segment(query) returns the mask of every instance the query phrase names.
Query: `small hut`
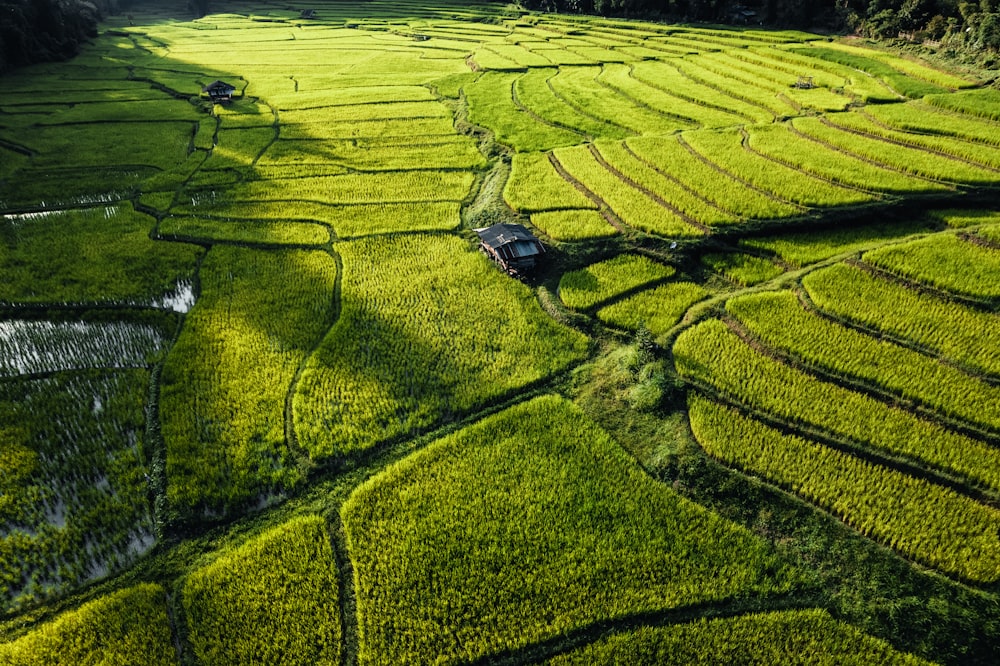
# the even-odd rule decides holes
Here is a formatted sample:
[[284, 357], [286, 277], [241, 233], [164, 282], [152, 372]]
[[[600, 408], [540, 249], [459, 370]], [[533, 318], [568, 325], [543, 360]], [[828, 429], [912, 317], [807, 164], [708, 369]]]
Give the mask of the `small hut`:
[[521, 224], [497, 224], [490, 227], [475, 230], [481, 239], [480, 248], [492, 259], [510, 273], [516, 273], [534, 268], [538, 257], [546, 252], [541, 242]]
[[318, 17], [317, 13], [315, 9], [302, 9], [300, 15], [300, 19], [317, 19]]
[[214, 102], [227, 102], [231, 101], [236, 89], [233, 85], [224, 82], [220, 80], [216, 80], [202, 88], [202, 92], [208, 94], [209, 98]]

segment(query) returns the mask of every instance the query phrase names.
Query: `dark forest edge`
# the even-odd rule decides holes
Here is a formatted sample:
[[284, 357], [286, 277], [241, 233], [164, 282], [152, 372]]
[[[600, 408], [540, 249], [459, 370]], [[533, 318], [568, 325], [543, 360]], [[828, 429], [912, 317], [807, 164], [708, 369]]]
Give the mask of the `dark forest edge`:
[[[523, 9], [675, 21], [704, 21], [723, 24], [816, 29], [834, 32], [853, 32], [869, 38], [932, 45], [949, 58], [976, 62], [983, 67], [994, 68], [1000, 55], [1000, 0], [980, 0], [976, 2], [952, 0], [768, 0], [737, 2], [730, 0], [519, 0]], [[0, 73], [28, 64], [67, 59], [76, 55], [84, 42], [96, 36], [98, 22], [105, 16], [127, 11], [133, 0], [0, 0]], [[187, 7], [195, 17], [210, 12], [209, 0], [190, 0]]]

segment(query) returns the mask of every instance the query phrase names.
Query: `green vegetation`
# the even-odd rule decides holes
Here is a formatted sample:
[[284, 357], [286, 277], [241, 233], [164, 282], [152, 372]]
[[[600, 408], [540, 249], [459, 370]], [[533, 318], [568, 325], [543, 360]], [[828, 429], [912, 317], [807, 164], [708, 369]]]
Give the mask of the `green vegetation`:
[[693, 396], [690, 403], [692, 430], [709, 453], [754, 474], [758, 474], [832, 511], [863, 533], [883, 541], [903, 553], [944, 571], [975, 581], [992, 582], [1000, 578], [1000, 551], [997, 547], [1000, 512], [954, 491], [885, 467], [877, 466], [831, 448], [794, 436], [790, 436], [709, 401]]
[[673, 348], [675, 364], [681, 376], [717, 391], [723, 396], [788, 422], [828, 433], [843, 441], [882, 451], [895, 456], [905, 456], [936, 469], [946, 470], [995, 490], [1000, 489], [1000, 452], [989, 445], [959, 434], [867, 396], [818, 379], [801, 371], [778, 362], [752, 349], [718, 320], [710, 320], [682, 333]]
[[974, 370], [1000, 376], [1000, 321], [995, 313], [985, 312], [906, 287], [895, 282], [881, 279], [862, 269], [842, 264], [811, 273], [802, 280], [811, 300], [822, 309], [837, 316], [918, 344]]
[[534, 213], [531, 217], [531, 223], [554, 240], [559, 241], [572, 241], [604, 238], [615, 235], [618, 231], [597, 211], [584, 209], [571, 209]]
[[[93, 371], [18, 378], [0, 381], [0, 529], [0, 590], [3, 610], [10, 610], [59, 595], [87, 581], [120, 571], [149, 549], [155, 541], [151, 505], [147, 491], [149, 443], [146, 439], [144, 406], [150, 375], [144, 370]], [[21, 348], [25, 356], [33, 356], [30, 349]]]
[[891, 342], [874, 338], [806, 311], [792, 292], [767, 292], [728, 300], [726, 307], [751, 333], [769, 347], [791, 354], [811, 367], [817, 367], [837, 375], [864, 381], [930, 407], [936, 411], [994, 430], [1000, 430], [1000, 398], [998, 387], [976, 380], [961, 370], [942, 364], [936, 359]]
[[271, 663], [332, 665], [339, 663], [341, 630], [337, 597], [337, 575], [325, 521], [316, 515], [291, 520], [225, 552], [210, 564], [186, 577], [182, 593], [183, 606], [191, 630], [189, 638], [200, 663], [223, 664]]
[[788, 589], [792, 581], [761, 540], [680, 497], [644, 474], [610, 438], [568, 403], [554, 396], [544, 396], [483, 420], [439, 441], [361, 485], [341, 509], [355, 571], [359, 618], [359, 664], [427, 662], [436, 659], [471, 660], [560, 635], [598, 620], [622, 617], [639, 611], [672, 608], [745, 593]]
[[262, 251], [218, 245], [208, 254], [200, 272], [202, 292], [165, 364], [161, 391], [162, 429], [167, 448], [167, 497], [172, 507], [184, 513], [201, 508], [232, 510], [262, 494], [292, 487], [302, 479], [285, 435], [285, 398], [296, 372], [331, 323], [335, 262], [323, 251]]
[[887, 664], [923, 664], [922, 660], [896, 651], [886, 642], [868, 636], [846, 624], [833, 619], [826, 611], [816, 609], [744, 615], [732, 618], [702, 619], [690, 623], [664, 627], [645, 627], [629, 633], [615, 635], [598, 641], [584, 648], [558, 656], [547, 663], [553, 666], [566, 666], [602, 663], [659, 664], [690, 665], [728, 663], [761, 664], [853, 664], [860, 666], [874, 663]]
[[507, 182], [504, 192], [504, 197], [508, 204], [517, 210], [524, 212], [567, 209], [592, 209], [597, 207], [594, 203], [560, 176], [546, 154], [535, 153], [513, 155], [511, 175]]
[[70, 666], [78, 664], [147, 664], [151, 666], [172, 666], [178, 663], [171, 637], [164, 591], [159, 585], [143, 584], [117, 591], [66, 612], [13, 642], [0, 644], [0, 664], [7, 666]]
[[155, 303], [176, 288], [177, 283], [191, 281], [201, 249], [191, 245], [155, 243], [148, 238], [153, 220], [130, 210], [127, 205], [119, 204], [114, 206], [7, 216], [0, 228], [0, 269], [5, 274], [0, 289], [0, 302], [15, 303], [73, 302], [78, 303]]
[[[869, 34], [928, 36], [942, 45], [933, 56], [805, 33], [666, 21], [726, 19], [734, 3], [663, 5], [661, 22], [556, 14], [485, 1], [214, 5], [136, 0], [116, 15], [116, 0], [95, 0], [106, 17], [75, 60], [5, 74], [0, 88], [0, 663], [383, 663], [603, 661], [906, 661], [867, 634], [931, 660], [965, 665], [1000, 661], [996, 500], [1000, 497], [996, 265], [1000, 236], [993, 191], [1000, 162], [995, 92], [988, 69], [940, 70], [963, 44], [987, 67], [1000, 10], [989, 5], [904, 12], [857, 2], [830, 12]], [[547, 248], [535, 269], [508, 273], [479, 252], [474, 227], [530, 221]], [[56, 22], [6, 39], [13, 21], [0, 20], [0, 42], [17, 51], [72, 26]], [[796, 22], [817, 9], [775, 0], [751, 19]], [[91, 11], [82, 0], [0, 0], [0, 13], [55, 3]], [[216, 78], [236, 86], [236, 100], [215, 104], [201, 89]], [[637, 10], [624, 1], [574, 5], [598, 13]]]
[[654, 336], [660, 336], [677, 323], [690, 306], [706, 297], [707, 293], [701, 286], [688, 282], [678, 282], [659, 286], [603, 307], [595, 313], [600, 320], [610, 325], [636, 331], [645, 328]]
[[865, 253], [862, 257], [864, 261], [898, 275], [954, 293], [972, 298], [992, 301], [1000, 297], [1000, 249], [982, 246], [965, 240], [953, 234], [940, 234], [909, 242], [891, 245]]
[[781, 266], [763, 258], [743, 253], [712, 253], [702, 257], [702, 262], [711, 269], [722, 274], [729, 279], [743, 286], [751, 286], [771, 280], [784, 272]]
[[751, 237], [739, 239], [741, 246], [775, 253], [783, 261], [797, 267], [805, 266], [838, 256], [857, 252], [882, 243], [934, 230], [934, 223], [926, 219], [918, 219], [901, 222], [875, 223], [863, 226], [832, 230], [783, 234], [775, 236], [757, 238]]
[[315, 461], [366, 449], [380, 442], [420, 431], [440, 420], [452, 418], [507, 393], [545, 379], [583, 357], [587, 346], [586, 338], [551, 321], [538, 306], [528, 288], [486, 268], [489, 260], [456, 237], [409, 235], [364, 239], [336, 246], [344, 261], [341, 317], [306, 364], [294, 396], [295, 429], [301, 444]]
[[646, 256], [623, 254], [615, 257], [563, 275], [559, 283], [559, 297], [569, 307], [579, 310], [592, 308], [618, 295], [671, 277], [676, 272], [672, 267], [661, 265]]

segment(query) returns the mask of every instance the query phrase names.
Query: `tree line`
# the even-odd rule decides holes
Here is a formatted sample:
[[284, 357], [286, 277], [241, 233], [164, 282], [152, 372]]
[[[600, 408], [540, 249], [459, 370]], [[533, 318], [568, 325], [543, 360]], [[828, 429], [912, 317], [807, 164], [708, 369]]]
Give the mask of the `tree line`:
[[[831, 0], [520, 0], [527, 9], [678, 20], [855, 31], [869, 37], [884, 39], [902, 38], [913, 41], [938, 41], [968, 51], [1000, 52], [1000, 0]], [[0, 72], [26, 64], [69, 58], [77, 53], [81, 44], [97, 34], [97, 23], [103, 16], [125, 10], [133, 0], [0, 0]], [[197, 17], [207, 13], [209, 0], [190, 0], [189, 8]]]
[[903, 38], [912, 41], [942, 41], [963, 49], [975, 51], [1000, 51], [1000, 0], [978, 0], [974, 2], [953, 0], [521, 0], [524, 7], [538, 10], [589, 13], [611, 16], [656, 17], [676, 21], [706, 21], [727, 24], [742, 24], [854, 31], [868, 37], [883, 39]]

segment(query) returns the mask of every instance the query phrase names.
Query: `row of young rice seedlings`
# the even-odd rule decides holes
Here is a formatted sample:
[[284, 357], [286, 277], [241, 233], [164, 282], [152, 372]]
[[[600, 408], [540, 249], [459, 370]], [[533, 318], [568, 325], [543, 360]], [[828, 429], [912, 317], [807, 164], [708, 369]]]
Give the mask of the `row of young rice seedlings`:
[[723, 275], [728, 279], [745, 287], [752, 286], [768, 281], [781, 275], [784, 271], [781, 266], [765, 258], [749, 254], [737, 252], [729, 252], [725, 253], [711, 253], [703, 256], [701, 262], [712, 270]]
[[802, 283], [810, 298], [820, 309], [835, 316], [916, 344], [948, 358], [974, 371], [1000, 377], [1000, 318], [994, 313], [973, 308], [907, 287], [894, 281], [881, 278], [859, 268], [845, 264], [838, 264], [811, 273], [804, 277]]
[[70, 590], [85, 582], [122, 568], [148, 549], [154, 541], [148, 490], [148, 450], [145, 443], [144, 402], [149, 390], [149, 373], [140, 369], [108, 372], [61, 373], [44, 379], [0, 381], [0, 432], [8, 442], [2, 453], [5, 472], [0, 479], [0, 535], [0, 606], [8, 610]]
[[[797, 170], [849, 187], [859, 188], [843, 199], [856, 203], [873, 196], [870, 192], [882, 192], [896, 194], [947, 191], [947, 186], [923, 179], [872, 163], [859, 156], [838, 151], [818, 137], [814, 138], [812, 131], [807, 135], [799, 134], [788, 125], [770, 125], [772, 126], [748, 128], [748, 146], [761, 154], [791, 166]], [[801, 127], [797, 121], [793, 126], [797, 130]]]
[[588, 645], [558, 655], [547, 663], [551, 666], [585, 666], [598, 663], [656, 663], [664, 665], [706, 666], [717, 663], [791, 663], [805, 655], [817, 660], [846, 661], [857, 659], [862, 663], [877, 663], [898, 666], [919, 666], [928, 663], [911, 655], [896, 651], [888, 642], [865, 634], [851, 625], [833, 618], [828, 611], [820, 609], [806, 609], [754, 613], [724, 618], [702, 618], [693, 622], [657, 627], [645, 627], [600, 639]]
[[964, 297], [995, 303], [1000, 297], [1000, 249], [976, 243], [953, 234], [937, 234], [908, 242], [889, 245], [862, 254], [863, 261], [896, 275]]
[[280, 140], [272, 144], [261, 157], [258, 163], [261, 167], [276, 166], [294, 168], [301, 164], [338, 164], [347, 168], [370, 172], [398, 171], [418, 167], [422, 169], [476, 169], [485, 166], [485, 159], [473, 142], [464, 137], [451, 137], [431, 142], [422, 142], [413, 137], [393, 142], [377, 142], [354, 139], [348, 140], [318, 140], [298, 141]]
[[830, 125], [817, 118], [798, 118], [791, 123], [796, 130], [833, 148], [868, 162], [885, 165], [889, 168], [940, 181], [979, 185], [991, 185], [1000, 180], [1000, 172], [983, 168], [958, 159], [908, 146], [896, 144], [866, 135], [840, 129], [857, 129], [851, 121], [852, 114], [843, 114], [843, 121]]
[[675, 180], [670, 178], [643, 161], [622, 142], [601, 142], [594, 145], [600, 156], [611, 168], [668, 203], [680, 212], [698, 223], [708, 226], [721, 226], [739, 222], [738, 218], [701, 198]]
[[800, 78], [744, 58], [742, 50], [703, 54], [699, 62], [717, 72], [723, 72], [736, 79], [772, 93], [780, 99], [789, 99], [796, 110], [837, 111], [844, 110], [852, 101], [850, 97], [829, 88], [812, 83], [812, 87], [798, 87]]
[[534, 118], [516, 105], [512, 96], [514, 83], [521, 75], [496, 72], [486, 72], [464, 90], [468, 105], [470, 122], [490, 128], [494, 132], [496, 139], [520, 152], [529, 152], [547, 150], [559, 146], [568, 146], [580, 143], [581, 138], [579, 132], [546, 124]]
[[707, 297], [708, 293], [703, 287], [691, 282], [671, 282], [644, 291], [600, 308], [596, 314], [598, 319], [608, 325], [632, 331], [647, 330], [655, 337], [660, 337], [676, 325], [691, 306]]
[[454, 236], [409, 235], [372, 236], [336, 245], [344, 263], [342, 309], [337, 322], [309, 360], [298, 383], [293, 405], [296, 432], [299, 442], [316, 461], [367, 449], [378, 443], [429, 427], [442, 418], [448, 419], [561, 371], [586, 354], [587, 338], [555, 322], [542, 311], [529, 288], [493, 269], [483, 254], [469, 248], [467, 242]]
[[809, 367], [870, 384], [948, 415], [993, 431], [1000, 431], [1000, 388], [973, 377], [932, 357], [889, 341], [880, 340], [806, 311], [793, 292], [763, 292], [733, 299], [726, 303], [727, 312], [736, 317], [751, 333], [768, 347], [791, 355]]
[[550, 79], [560, 71], [555, 68], [535, 68], [517, 78], [514, 84], [514, 90], [517, 100], [532, 112], [552, 124], [581, 133], [580, 142], [585, 138], [604, 137], [621, 137], [628, 136], [630, 132], [619, 125], [601, 120], [578, 110], [558, 96], [549, 84]]
[[46, 304], [91, 303], [156, 306], [193, 275], [202, 248], [189, 245], [158, 243], [149, 238], [153, 219], [135, 212], [127, 203], [93, 208], [39, 213], [31, 215], [4, 216], [5, 236], [14, 242], [0, 259], [5, 279], [0, 285], [0, 301], [12, 304], [42, 303]]
[[673, 267], [662, 265], [644, 255], [622, 254], [613, 258], [599, 262], [578, 270], [567, 272], [561, 277], [558, 288], [560, 298], [566, 306], [578, 310], [587, 310], [621, 294], [668, 278], [674, 275], [676, 271]]
[[341, 626], [338, 599], [338, 577], [326, 523], [320, 516], [304, 516], [287, 521], [234, 547], [224, 548], [211, 563], [194, 571], [185, 578], [181, 592], [181, 600], [189, 630], [188, 639], [199, 663], [279, 663], [292, 665], [337, 664], [341, 653]]
[[[711, 163], [698, 157], [675, 137], [634, 137], [625, 142], [626, 148], [644, 163], [678, 181], [687, 189], [696, 193], [719, 209], [736, 217], [751, 219], [775, 219], [799, 215], [803, 212], [802, 208], [753, 189], [743, 182], [714, 167]], [[690, 138], [693, 134], [685, 132], [684, 137]]]
[[599, 121], [618, 125], [635, 134], [656, 133], [670, 133], [691, 127], [693, 123], [675, 116], [669, 116], [635, 102], [623, 96], [613, 89], [602, 85], [597, 78], [602, 71], [600, 67], [563, 67], [548, 82], [555, 93], [569, 105], [594, 117]]
[[796, 110], [792, 105], [779, 99], [775, 93], [735, 78], [722, 67], [714, 67], [696, 55], [671, 62], [684, 76], [704, 86], [711, 87], [732, 98], [741, 101], [753, 108], [752, 117], [756, 123], [770, 123], [775, 119], [794, 114]]
[[[1000, 148], [996, 145], [987, 145], [962, 139], [955, 136], [932, 136], [921, 133], [895, 130], [876, 120], [867, 113], [839, 114], [826, 120], [834, 125], [855, 132], [861, 132], [893, 142], [956, 158], [963, 163], [969, 163], [994, 170], [1000, 170]], [[973, 182], [982, 182], [988, 184], [999, 178], [997, 171], [990, 174], [978, 169]], [[942, 180], [958, 180], [958, 172], [943, 171]]]
[[942, 87], [907, 75], [880, 61], [870, 57], [871, 53], [866, 50], [864, 54], [849, 53], [835, 49], [827, 42], [821, 47], [812, 46], [792, 48], [793, 52], [812, 58], [826, 60], [855, 69], [860, 70], [882, 81], [895, 93], [913, 99], [918, 99], [931, 94], [945, 92]]
[[570, 175], [607, 204], [622, 221], [635, 228], [667, 237], [692, 237], [702, 235], [701, 231], [670, 209], [653, 200], [642, 191], [624, 182], [600, 164], [587, 146], [555, 149], [554, 154], [557, 160]]
[[824, 44], [827, 48], [876, 60], [885, 64], [907, 76], [922, 80], [944, 88], [955, 89], [972, 88], [977, 86], [977, 82], [934, 68], [923, 62], [903, 57], [885, 50], [872, 48], [864, 48], [840, 42], [835, 41]]
[[200, 271], [202, 291], [164, 365], [160, 396], [162, 431], [166, 447], [167, 497], [171, 507], [182, 513], [205, 508], [224, 512], [266, 494], [294, 486], [302, 478], [285, 437], [285, 400], [299, 366], [330, 325], [336, 264], [327, 252], [302, 250], [262, 251], [218, 244], [208, 253]]
[[[549, 394], [510, 408], [436, 441], [414, 455], [389, 467], [357, 488], [340, 509], [355, 577], [358, 606], [360, 664], [420, 663], [435, 660], [474, 661], [535, 644], [611, 618], [690, 605], [745, 594], [765, 594], [790, 588], [794, 574], [778, 562], [771, 547], [752, 533], [684, 499], [665, 486], [652, 480], [601, 430], [568, 401]], [[585, 558], [557, 544], [587, 544]]]
[[[742, 136], [738, 130], [721, 131], [696, 131], [683, 134], [683, 141], [700, 156], [741, 180], [785, 202], [810, 207], [829, 207], [862, 204], [875, 200], [876, 195], [839, 186], [779, 162], [773, 161], [742, 147]], [[781, 158], [788, 158], [782, 150]]]
[[164, 589], [157, 584], [143, 583], [132, 587], [124, 588], [88, 602], [75, 609], [62, 612], [56, 618], [41, 625], [13, 641], [0, 644], [0, 662], [28, 666], [44, 666], [60, 663], [98, 663], [145, 664], [149, 666], [175, 666], [178, 662], [167, 610], [167, 601]]
[[463, 201], [474, 180], [473, 174], [465, 171], [428, 171], [416, 170], [369, 174], [349, 174], [326, 177], [311, 177], [254, 181], [235, 185], [218, 194], [215, 201], [198, 200], [192, 207], [196, 213], [201, 205], [218, 202], [224, 203], [248, 201], [307, 201], [330, 204], [363, 204], [438, 201]]
[[835, 514], [866, 536], [882, 542], [907, 556], [941, 571], [978, 583], [993, 583], [1000, 577], [999, 536], [1000, 512], [947, 488], [887, 467], [868, 462], [833, 448], [779, 431], [736, 411], [692, 394], [689, 403], [691, 426], [696, 437], [709, 454], [750, 473], [760, 475]]
[[627, 98], [635, 100], [660, 112], [702, 127], [721, 127], [740, 124], [741, 118], [729, 112], [687, 100], [661, 88], [642, 81], [633, 75], [634, 67], [621, 64], [605, 64], [597, 80]]
[[893, 104], [870, 106], [864, 110], [865, 114], [873, 118], [880, 123], [907, 133], [920, 133], [924, 135], [934, 135], [945, 136], [1000, 146], [1000, 136], [997, 132], [995, 122], [989, 120], [946, 111], [922, 102], [911, 102], [906, 104]]
[[932, 216], [915, 218], [811, 231], [792, 232], [769, 236], [740, 238], [738, 245], [755, 251], [774, 255], [783, 262], [797, 268], [842, 255], [846, 257], [889, 242], [904, 240], [911, 236], [939, 231], [940, 225]]
[[985, 88], [977, 90], [960, 92], [952, 94], [939, 94], [926, 96], [923, 101], [928, 104], [939, 108], [993, 121], [1000, 120], [1000, 92], [992, 88]]
[[755, 351], [720, 321], [712, 319], [685, 331], [679, 336], [673, 348], [676, 367], [682, 377], [708, 387], [729, 399], [793, 425], [830, 433], [837, 439], [855, 442], [893, 457], [904, 457], [929, 468], [946, 471], [994, 492], [1000, 490], [1000, 452], [988, 444], [950, 430], [868, 396], [822, 380]]
[[33, 321], [16, 319], [0, 321], [0, 377], [4, 377], [97, 367], [145, 367], [153, 362], [164, 345], [163, 332], [154, 326], [119, 321], [105, 323]]

